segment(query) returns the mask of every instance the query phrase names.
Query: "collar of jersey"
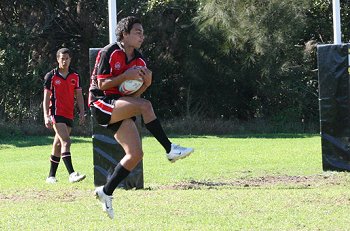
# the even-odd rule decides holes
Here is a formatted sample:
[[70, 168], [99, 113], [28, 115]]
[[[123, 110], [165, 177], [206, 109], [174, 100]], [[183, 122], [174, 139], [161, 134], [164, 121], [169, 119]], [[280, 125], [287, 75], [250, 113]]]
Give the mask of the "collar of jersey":
[[54, 70], [54, 74], [64, 79], [66, 79], [72, 72], [73, 74], [73, 70], [69, 67], [68, 73], [67, 73], [66, 77], [64, 77], [60, 74], [58, 70], [59, 68], [60, 67], [56, 67]]

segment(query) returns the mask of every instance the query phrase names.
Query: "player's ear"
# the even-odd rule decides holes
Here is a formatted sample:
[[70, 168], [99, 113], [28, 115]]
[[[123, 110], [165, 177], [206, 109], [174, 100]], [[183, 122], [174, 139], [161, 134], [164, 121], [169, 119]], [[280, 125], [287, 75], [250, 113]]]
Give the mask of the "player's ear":
[[129, 35], [129, 33], [124, 31], [125, 32], [121, 32], [123, 33], [123, 38], [125, 38], [125, 36]]

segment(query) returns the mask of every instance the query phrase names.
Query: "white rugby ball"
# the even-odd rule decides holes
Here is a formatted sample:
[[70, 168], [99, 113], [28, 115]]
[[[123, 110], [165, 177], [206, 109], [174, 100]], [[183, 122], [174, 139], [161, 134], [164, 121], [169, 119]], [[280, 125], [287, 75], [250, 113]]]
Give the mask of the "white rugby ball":
[[122, 83], [119, 87], [119, 91], [125, 95], [129, 95], [134, 93], [138, 90], [140, 89], [143, 84], [143, 79], [141, 78], [134, 80], [127, 80]]

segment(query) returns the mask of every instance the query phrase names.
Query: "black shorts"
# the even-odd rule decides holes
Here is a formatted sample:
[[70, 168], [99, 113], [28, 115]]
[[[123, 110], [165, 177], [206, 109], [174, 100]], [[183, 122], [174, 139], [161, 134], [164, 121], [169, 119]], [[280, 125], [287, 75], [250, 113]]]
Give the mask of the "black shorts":
[[72, 128], [73, 126], [73, 120], [71, 119], [69, 119], [63, 116], [53, 115], [51, 115], [51, 119], [53, 124], [60, 123], [64, 123], [68, 126]]
[[[115, 101], [119, 99], [122, 96], [116, 96], [110, 97], [112, 96], [107, 96], [105, 97], [97, 100], [91, 103], [90, 107], [93, 118], [97, 121], [98, 124], [111, 130], [115, 132], [118, 130], [122, 122], [123, 121], [119, 121], [115, 123], [111, 124], [109, 124], [114, 106]], [[131, 119], [136, 120], [136, 117], [132, 117]]]

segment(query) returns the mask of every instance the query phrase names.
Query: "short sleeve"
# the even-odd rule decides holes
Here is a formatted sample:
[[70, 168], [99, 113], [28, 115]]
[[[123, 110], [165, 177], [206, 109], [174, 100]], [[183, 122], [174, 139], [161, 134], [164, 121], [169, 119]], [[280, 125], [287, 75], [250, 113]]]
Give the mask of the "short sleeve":
[[97, 67], [97, 71], [96, 74], [97, 78], [104, 78], [106, 76], [110, 76], [111, 72], [111, 68], [109, 60], [109, 57], [107, 56], [107, 52], [103, 51], [100, 53], [98, 65]]
[[51, 91], [52, 90], [51, 83], [53, 75], [53, 71], [51, 71], [47, 73], [44, 78], [44, 89], [47, 90]]
[[82, 89], [81, 86], [81, 79], [79, 74], [77, 72], [77, 79], [75, 89]]

